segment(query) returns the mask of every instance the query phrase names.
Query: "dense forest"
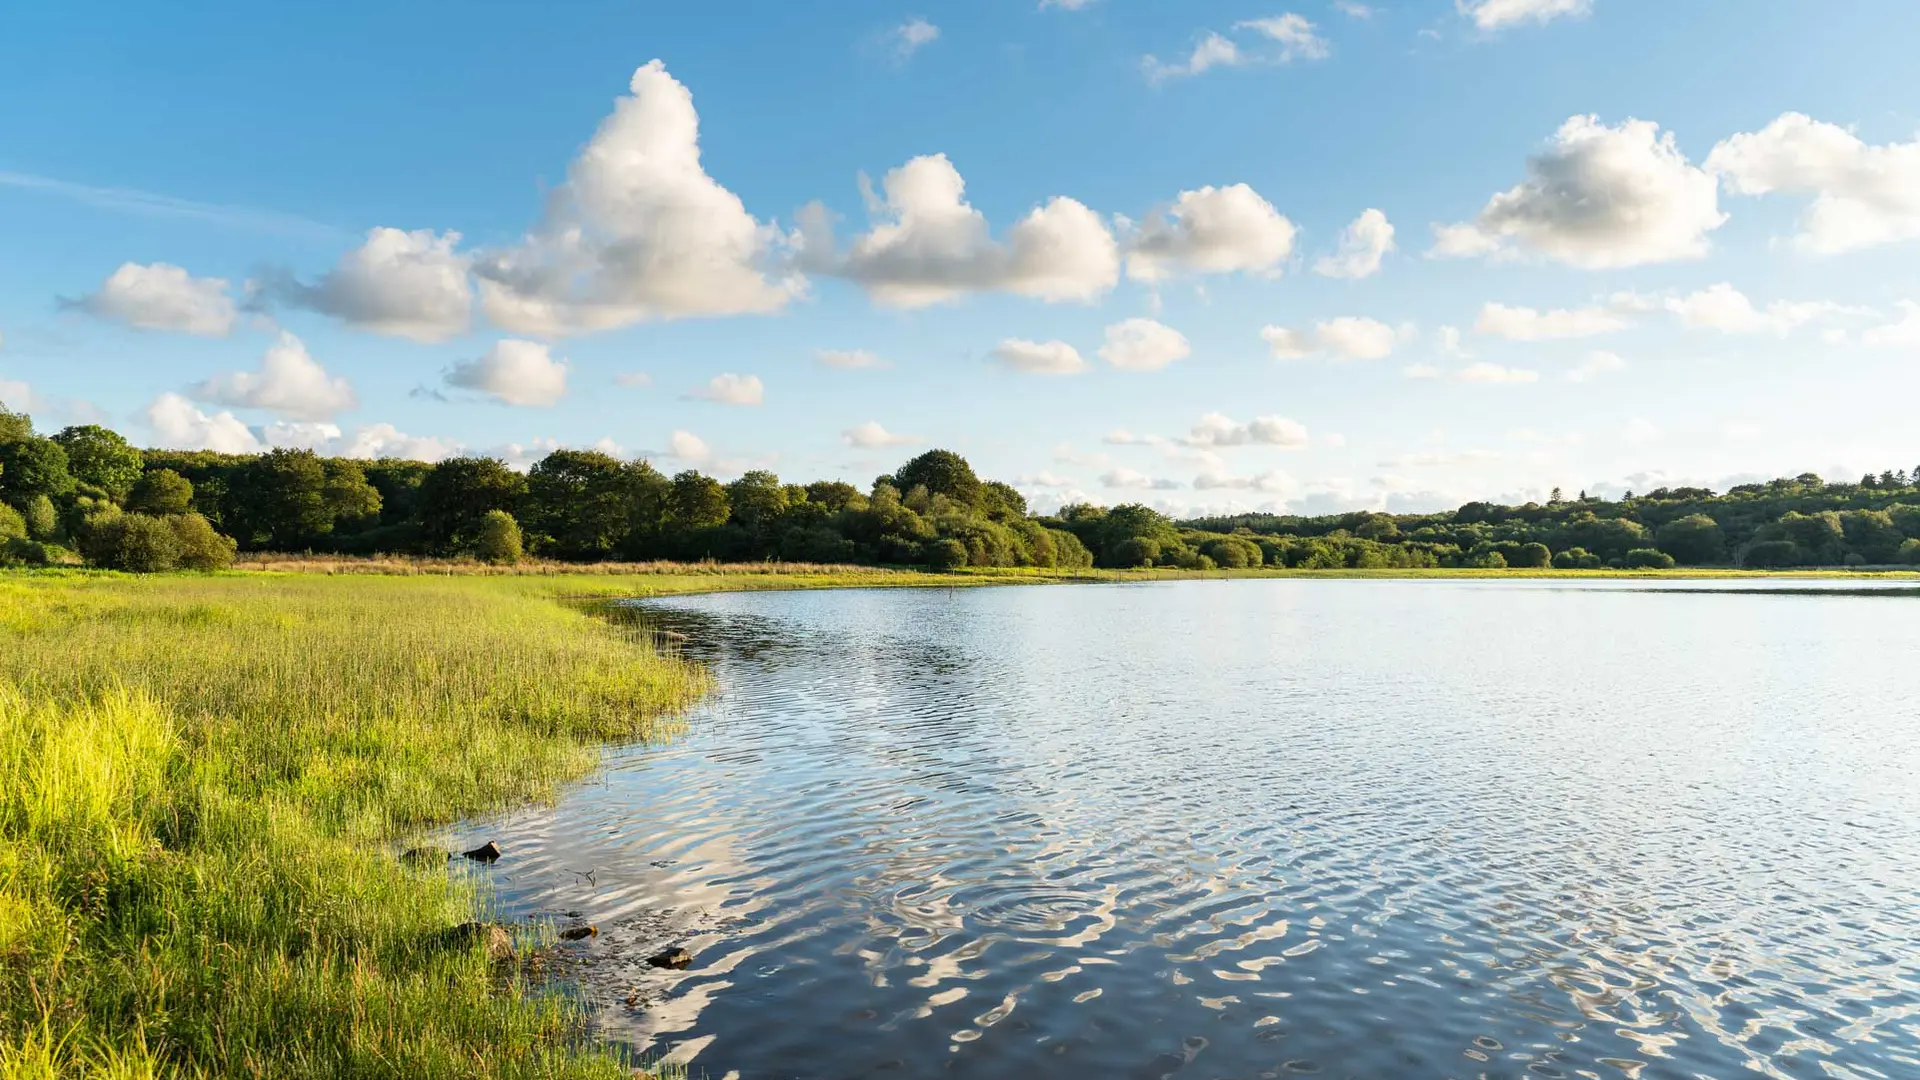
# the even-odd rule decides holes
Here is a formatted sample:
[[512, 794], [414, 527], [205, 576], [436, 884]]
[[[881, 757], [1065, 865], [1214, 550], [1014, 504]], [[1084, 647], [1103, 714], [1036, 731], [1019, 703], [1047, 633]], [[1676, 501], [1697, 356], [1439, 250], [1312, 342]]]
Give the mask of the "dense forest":
[[1858, 484], [1833, 484], [1809, 474], [1729, 490], [1664, 489], [1615, 501], [1578, 497], [1516, 507], [1472, 502], [1454, 511], [1415, 515], [1361, 513], [1313, 518], [1258, 514], [1177, 522], [1143, 505], [1064, 507], [1057, 515], [1035, 516], [1013, 486], [980, 479], [962, 457], [945, 450], [928, 451], [862, 490], [840, 480], [791, 485], [762, 470], [725, 483], [690, 469], [668, 477], [649, 464], [582, 450], [556, 450], [522, 473], [493, 458], [459, 457], [437, 462], [327, 458], [295, 448], [241, 456], [199, 451], [141, 450], [106, 428], [86, 424], [39, 436], [29, 417], [0, 407], [0, 565], [89, 565], [138, 571], [224, 568], [241, 551], [407, 554], [515, 561], [526, 555], [569, 561], [672, 559], [880, 564], [936, 567], [1417, 568], [1665, 568], [1677, 565], [1762, 567], [1920, 564], [1920, 470], [1864, 477]]

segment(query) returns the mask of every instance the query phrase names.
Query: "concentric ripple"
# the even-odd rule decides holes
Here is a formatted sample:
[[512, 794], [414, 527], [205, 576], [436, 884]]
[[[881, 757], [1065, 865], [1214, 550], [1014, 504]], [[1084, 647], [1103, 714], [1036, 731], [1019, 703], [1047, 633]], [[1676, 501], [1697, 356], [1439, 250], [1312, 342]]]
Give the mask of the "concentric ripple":
[[[717, 674], [720, 691], [674, 745], [616, 753], [607, 775], [548, 808], [462, 831], [499, 839], [509, 855], [485, 873], [509, 912], [596, 922], [583, 987], [605, 1034], [713, 1077], [1508, 1077], [1920, 1077], [1920, 598], [1907, 590], [1660, 589], [1628, 583], [1250, 581], [1032, 589], [822, 592], [699, 597], [648, 605]], [[687, 971], [654, 971], [643, 959], [668, 942], [695, 953]]]

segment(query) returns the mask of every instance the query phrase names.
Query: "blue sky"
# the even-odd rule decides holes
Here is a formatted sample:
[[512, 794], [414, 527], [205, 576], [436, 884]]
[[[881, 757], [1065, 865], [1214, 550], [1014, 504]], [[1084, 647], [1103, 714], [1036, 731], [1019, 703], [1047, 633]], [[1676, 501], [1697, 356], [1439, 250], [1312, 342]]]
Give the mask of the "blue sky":
[[549, 445], [600, 445], [676, 468], [867, 480], [928, 445], [958, 448], [986, 475], [1019, 481], [1037, 503], [1147, 501], [1170, 509], [1407, 507], [1818, 470], [1834, 476], [1920, 464], [1910, 404], [1920, 385], [1920, 280], [1920, 5], [1894, 0], [1814, 7], [1788, 0], [1428, 0], [1350, 4], [1138, 0], [664, 4], [349, 3], [301, 6], [62, 4], [9, 13], [1, 40], [0, 249], [0, 397], [50, 426], [94, 418], [149, 443], [239, 449], [282, 443], [344, 453], [498, 453], [523, 464]]

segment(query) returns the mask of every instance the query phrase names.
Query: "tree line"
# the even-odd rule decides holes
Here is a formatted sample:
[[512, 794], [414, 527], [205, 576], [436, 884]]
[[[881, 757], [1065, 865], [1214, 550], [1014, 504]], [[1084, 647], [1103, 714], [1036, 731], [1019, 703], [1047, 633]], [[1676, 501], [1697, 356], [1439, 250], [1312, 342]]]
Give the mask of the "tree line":
[[792, 561], [937, 567], [1415, 568], [1424, 567], [1535, 568], [1920, 564], [1920, 470], [1865, 477], [1860, 484], [1828, 484], [1812, 474], [1733, 488], [1724, 494], [1696, 488], [1666, 489], [1615, 500], [1581, 497], [1515, 506], [1473, 502], [1449, 512], [1408, 515], [1364, 513], [1316, 517], [1252, 514], [1178, 522], [1144, 505], [1070, 505], [1051, 515], [1034, 515], [1016, 488], [978, 477], [963, 457], [946, 450], [929, 450], [862, 490], [841, 480], [792, 485], [761, 469], [726, 483], [691, 469], [667, 476], [648, 464], [584, 450], [555, 450], [522, 473], [491, 457], [458, 457], [436, 462], [331, 458], [295, 448], [243, 455], [138, 448], [104, 426], [82, 425], [40, 436], [28, 416], [0, 408], [0, 565], [85, 564], [138, 571], [222, 568], [241, 550], [454, 556], [511, 562], [528, 555], [567, 561], [650, 560]]

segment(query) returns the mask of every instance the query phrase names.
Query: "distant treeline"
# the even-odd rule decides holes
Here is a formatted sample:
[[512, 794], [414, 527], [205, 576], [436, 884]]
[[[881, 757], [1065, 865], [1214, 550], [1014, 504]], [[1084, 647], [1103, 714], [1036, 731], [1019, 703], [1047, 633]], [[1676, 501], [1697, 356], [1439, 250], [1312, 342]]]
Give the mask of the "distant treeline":
[[1146, 506], [1067, 506], [1054, 516], [1034, 515], [1013, 486], [980, 479], [963, 458], [947, 450], [929, 450], [862, 490], [841, 480], [792, 485], [758, 469], [726, 483], [692, 470], [666, 476], [649, 464], [582, 450], [556, 450], [522, 473], [491, 457], [460, 457], [437, 462], [329, 458], [293, 448], [245, 455], [138, 449], [109, 429], [85, 424], [40, 437], [27, 416], [0, 407], [0, 564], [86, 564], [133, 570], [223, 567], [238, 550], [454, 556], [513, 562], [526, 554], [566, 561], [674, 559], [1051, 568], [1172, 566], [1182, 568], [1605, 567], [1857, 565], [1920, 562], [1920, 497], [1907, 474], [1891, 472], [1843, 486], [1809, 475], [1715, 493], [1702, 489], [1665, 489], [1616, 501], [1581, 498], [1514, 507], [1473, 502], [1453, 512], [1418, 515], [1355, 514], [1310, 518], [1258, 514], [1178, 523]]

